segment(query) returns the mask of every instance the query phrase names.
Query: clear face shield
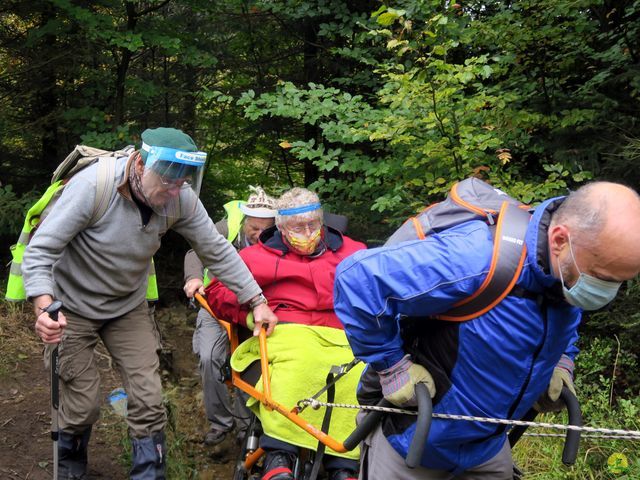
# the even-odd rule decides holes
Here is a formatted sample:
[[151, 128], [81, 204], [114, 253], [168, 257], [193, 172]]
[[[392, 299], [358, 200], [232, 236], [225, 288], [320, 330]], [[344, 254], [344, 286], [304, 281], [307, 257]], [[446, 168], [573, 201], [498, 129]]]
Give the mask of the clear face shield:
[[147, 203], [156, 214], [163, 216], [184, 217], [189, 216], [195, 211], [201, 186], [207, 153], [203, 152], [188, 152], [166, 147], [157, 147], [143, 144], [141, 148], [147, 152], [147, 157], [141, 181], [142, 192]]

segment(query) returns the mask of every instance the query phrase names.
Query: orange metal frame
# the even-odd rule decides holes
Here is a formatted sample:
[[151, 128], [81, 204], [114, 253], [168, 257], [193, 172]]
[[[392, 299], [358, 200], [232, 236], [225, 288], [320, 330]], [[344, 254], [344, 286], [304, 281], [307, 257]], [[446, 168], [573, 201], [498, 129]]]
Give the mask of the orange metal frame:
[[[257, 399], [270, 410], [274, 410], [287, 418], [303, 430], [336, 452], [343, 453], [347, 451], [344, 445], [298, 415], [297, 406], [290, 410], [271, 398], [270, 380], [268, 366], [266, 330], [261, 329], [259, 337], [260, 357], [262, 377], [263, 392], [258, 391], [255, 387], [242, 379], [239, 372], [231, 369], [231, 384]], [[195, 297], [202, 307], [225, 328], [229, 338], [232, 353], [239, 346], [237, 327], [229, 322], [218, 319], [212, 311], [206, 301], [200, 294], [196, 293]], [[260, 448], [246, 456], [244, 465], [248, 472], [265, 452]]]

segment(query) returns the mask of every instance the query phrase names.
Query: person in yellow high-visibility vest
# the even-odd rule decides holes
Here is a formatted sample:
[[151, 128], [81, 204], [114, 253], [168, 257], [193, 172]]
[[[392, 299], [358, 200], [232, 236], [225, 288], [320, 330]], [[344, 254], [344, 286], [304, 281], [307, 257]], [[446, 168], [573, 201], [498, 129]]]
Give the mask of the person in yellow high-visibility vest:
[[[199, 357], [199, 367], [202, 381], [205, 412], [211, 425], [204, 438], [205, 445], [214, 446], [220, 444], [235, 425], [240, 433], [246, 429], [249, 412], [242, 401], [236, 401], [232, 407], [227, 387], [221, 379], [221, 370], [229, 353], [229, 342], [225, 331], [205, 309], [201, 308], [198, 314], [196, 329], [193, 336], [193, 350]], [[225, 204], [226, 217], [216, 223], [216, 229], [238, 250], [257, 243], [261, 232], [274, 225], [276, 211], [274, 207], [275, 200], [259, 187], [250, 187], [252, 192], [247, 201], [234, 200]], [[194, 251], [190, 250], [185, 256], [184, 265], [185, 294], [190, 298], [197, 292], [204, 294], [204, 289], [211, 281], [207, 271]]]

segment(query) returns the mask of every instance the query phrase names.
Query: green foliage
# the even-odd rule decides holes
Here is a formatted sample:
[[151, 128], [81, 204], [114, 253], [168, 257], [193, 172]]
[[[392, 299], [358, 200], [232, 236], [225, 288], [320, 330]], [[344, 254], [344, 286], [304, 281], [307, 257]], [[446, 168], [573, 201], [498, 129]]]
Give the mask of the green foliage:
[[38, 195], [34, 190], [22, 195], [17, 195], [14, 191], [11, 185], [0, 186], [0, 236], [5, 236], [9, 238], [17, 239], [22, 229], [25, 215], [28, 209], [37, 199]]
[[[527, 478], [544, 479], [629, 479], [640, 477], [640, 447], [637, 442], [603, 439], [590, 439], [584, 433], [576, 464], [571, 467], [565, 467], [561, 462], [563, 444], [561, 439], [556, 440], [546, 437], [523, 437], [514, 450], [514, 455], [517, 465], [527, 473]], [[620, 369], [624, 361], [625, 352], [619, 351], [614, 338], [607, 336], [590, 338], [581, 340], [582, 350], [576, 361], [576, 388], [585, 424], [592, 427], [629, 430], [640, 430], [640, 398], [636, 395], [617, 399], [611, 395], [613, 385], [617, 380], [614, 372]], [[612, 453], [623, 453], [628, 458], [630, 469], [623, 475], [614, 475], [608, 469], [607, 460]], [[555, 423], [567, 423], [566, 413], [546, 414], [537, 417], [536, 421]]]
[[[320, 175], [311, 186], [338, 205], [350, 205], [370, 216], [382, 215], [393, 226], [431, 201], [440, 199], [454, 182], [471, 175], [481, 176], [530, 203], [541, 201], [591, 177], [579, 162], [566, 162], [566, 156], [543, 152], [532, 132], [548, 127], [553, 120], [564, 130], [592, 120], [592, 111], [570, 110], [552, 120], [534, 108], [522, 108], [526, 99], [520, 91], [509, 89], [497, 81], [507, 70], [508, 55], [491, 54], [477, 45], [473, 31], [486, 28], [453, 11], [443, 13], [438, 7], [404, 2], [407, 8], [393, 9], [383, 6], [371, 15], [366, 37], [356, 37], [361, 48], [383, 47], [390, 55], [377, 56], [374, 70], [379, 88], [366, 95], [353, 94], [350, 90], [310, 82], [301, 87], [289, 82], [280, 82], [273, 91], [257, 95], [251, 89], [237, 102], [249, 120], [280, 118], [301, 126], [298, 132], [306, 138], [283, 137], [291, 146], [290, 154], [300, 161], [313, 163]], [[307, 131], [313, 131], [317, 134], [309, 138]], [[531, 168], [531, 158], [539, 168]]]
[[612, 401], [616, 402], [618, 398], [637, 397], [640, 393], [640, 379], [637, 374], [638, 368], [638, 356], [637, 339], [640, 335], [640, 314], [637, 310], [637, 306], [640, 302], [640, 282], [637, 278], [625, 283], [621, 292], [607, 311], [592, 314], [584, 324], [583, 340], [587, 345], [592, 341], [602, 342], [607, 341], [609, 345], [608, 349], [617, 354], [615, 369], [606, 371], [600, 370], [598, 374], [610, 379], [612, 383], [609, 387]]
[[119, 126], [113, 131], [106, 131], [102, 132], [94, 131], [89, 131], [81, 136], [81, 141], [83, 144], [107, 150], [116, 150], [130, 144], [134, 144], [135, 142], [128, 126]]
[[606, 161], [602, 167], [602, 172], [611, 178], [625, 183], [631, 185], [640, 185], [640, 173], [636, 167], [640, 161], [640, 137], [632, 138], [626, 135], [621, 143], [621, 148], [619, 152], [612, 152], [605, 155]]

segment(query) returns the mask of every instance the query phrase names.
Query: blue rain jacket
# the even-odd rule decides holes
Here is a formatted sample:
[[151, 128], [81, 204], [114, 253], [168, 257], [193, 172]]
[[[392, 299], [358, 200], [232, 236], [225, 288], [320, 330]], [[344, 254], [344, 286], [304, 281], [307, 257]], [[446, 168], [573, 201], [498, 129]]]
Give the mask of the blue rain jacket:
[[[493, 239], [488, 226], [482, 221], [471, 221], [423, 239], [358, 252], [344, 260], [337, 269], [334, 291], [335, 311], [342, 322], [355, 356], [370, 364], [358, 390], [375, 390], [378, 377], [372, 370], [380, 371], [398, 362], [406, 352], [399, 325], [407, 317], [417, 317], [414, 322], [424, 322], [419, 345], [425, 355], [417, 358], [434, 376], [438, 391], [434, 400], [434, 412], [500, 418], [520, 419], [547, 388], [554, 368], [563, 353], [574, 359], [577, 349], [574, 345], [582, 311], [563, 301], [559, 281], [549, 273], [548, 261], [547, 230], [550, 213], [562, 202], [562, 198], [547, 200], [535, 210], [525, 238], [527, 253], [524, 266], [516, 286], [532, 295], [526, 296], [510, 295], [486, 314], [465, 322], [434, 321], [432, 316], [443, 313], [479, 288], [488, 272], [492, 257]], [[497, 454], [506, 440], [505, 427], [494, 424], [434, 418], [421, 462], [424, 467], [448, 470], [457, 474], [487, 461]], [[415, 417], [390, 415], [383, 424], [383, 431], [394, 449], [405, 458], [415, 429]], [[555, 301], [540, 301], [544, 294], [555, 289]]]

